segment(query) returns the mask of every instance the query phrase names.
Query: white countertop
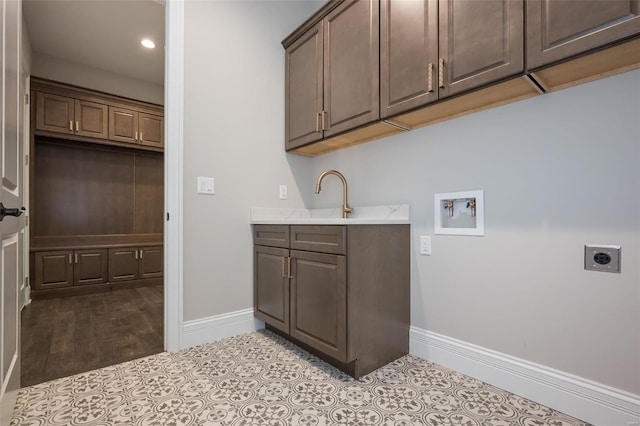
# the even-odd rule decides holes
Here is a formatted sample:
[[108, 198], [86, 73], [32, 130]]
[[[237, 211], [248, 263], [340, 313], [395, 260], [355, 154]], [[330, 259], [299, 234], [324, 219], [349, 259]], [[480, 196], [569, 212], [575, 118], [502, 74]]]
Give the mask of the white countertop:
[[383, 206], [353, 206], [353, 212], [348, 219], [342, 219], [342, 207], [327, 209], [302, 209], [280, 208], [265, 208], [253, 207], [250, 211], [250, 224], [284, 224], [329, 225], [406, 224], [410, 224], [409, 205], [385, 205]]

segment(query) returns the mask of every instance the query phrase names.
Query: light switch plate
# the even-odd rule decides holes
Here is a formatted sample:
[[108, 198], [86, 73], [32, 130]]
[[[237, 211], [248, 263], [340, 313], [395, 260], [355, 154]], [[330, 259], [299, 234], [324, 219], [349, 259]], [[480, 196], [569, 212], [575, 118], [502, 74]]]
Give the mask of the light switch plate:
[[202, 194], [214, 194], [214, 178], [210, 177], [198, 177], [197, 180], [197, 193]]
[[420, 254], [423, 255], [431, 255], [431, 240], [430, 236], [420, 236]]
[[286, 200], [288, 197], [288, 190], [287, 185], [280, 185], [279, 188], [279, 198], [282, 200]]
[[621, 246], [613, 245], [608, 245], [586, 244], [584, 250], [584, 270], [620, 273], [620, 258]]

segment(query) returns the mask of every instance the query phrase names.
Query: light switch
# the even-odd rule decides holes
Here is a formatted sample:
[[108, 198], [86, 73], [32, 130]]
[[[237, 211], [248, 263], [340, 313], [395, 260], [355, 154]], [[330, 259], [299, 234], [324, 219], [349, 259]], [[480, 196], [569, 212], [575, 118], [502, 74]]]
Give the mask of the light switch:
[[197, 193], [202, 194], [214, 194], [214, 178], [210, 177], [198, 177], [197, 180]]
[[431, 255], [431, 240], [430, 236], [420, 236], [420, 254], [423, 255]]
[[288, 197], [288, 190], [287, 185], [280, 185], [279, 188], [279, 198], [282, 200], [286, 200]]

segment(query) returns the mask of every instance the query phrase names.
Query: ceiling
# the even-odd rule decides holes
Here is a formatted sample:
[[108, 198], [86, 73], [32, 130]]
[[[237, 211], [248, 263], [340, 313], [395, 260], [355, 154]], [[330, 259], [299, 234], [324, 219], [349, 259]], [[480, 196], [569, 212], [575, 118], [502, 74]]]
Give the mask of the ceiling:
[[[93, 67], [159, 85], [164, 85], [164, 43], [165, 35], [164, 4], [155, 0], [23, 0], [23, 13], [34, 54], [44, 54], [68, 61]], [[155, 49], [146, 49], [140, 45], [141, 38], [150, 38], [156, 43]]]

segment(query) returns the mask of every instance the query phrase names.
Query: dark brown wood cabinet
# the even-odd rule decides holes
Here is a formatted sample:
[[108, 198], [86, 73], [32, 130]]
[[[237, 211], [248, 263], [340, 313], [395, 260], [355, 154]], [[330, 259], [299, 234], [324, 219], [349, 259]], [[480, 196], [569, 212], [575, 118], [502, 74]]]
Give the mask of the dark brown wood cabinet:
[[103, 139], [107, 139], [107, 126], [108, 120], [107, 113], [108, 109], [107, 105], [43, 92], [36, 92], [36, 130], [40, 130], [72, 135]]
[[108, 136], [110, 140], [160, 148], [164, 148], [164, 120], [162, 116], [149, 114], [125, 108], [109, 106], [109, 125]]
[[79, 250], [61, 250], [36, 252], [34, 257], [35, 261], [35, 271], [34, 284], [35, 290], [43, 290], [67, 287], [107, 283], [107, 249], [81, 249]]
[[151, 246], [149, 247], [121, 247], [109, 249], [109, 282], [129, 281], [141, 279], [163, 277], [163, 250], [161, 246]]
[[523, 2], [514, 0], [487, 0], [483, 1], [461, 0], [423, 0], [405, 1], [381, 0], [381, 85], [381, 117], [388, 117], [467, 91], [519, 74], [524, 72]]
[[379, 8], [377, 0], [348, 0], [336, 6], [336, 2], [330, 2], [327, 15], [309, 28], [302, 29], [283, 42], [286, 49], [286, 109], [285, 113], [286, 129], [285, 149], [291, 149], [341, 133], [375, 121], [379, 118], [379, 74], [378, 70], [379, 54]]
[[409, 225], [359, 225], [355, 226], [315, 225], [254, 225], [254, 294], [255, 316], [290, 339], [321, 356], [356, 378], [366, 374], [408, 353], [409, 304]]
[[562, 0], [527, 0], [527, 68], [532, 71], [539, 67], [569, 58], [623, 39], [640, 34], [640, 0], [586, 0], [582, 1]]

